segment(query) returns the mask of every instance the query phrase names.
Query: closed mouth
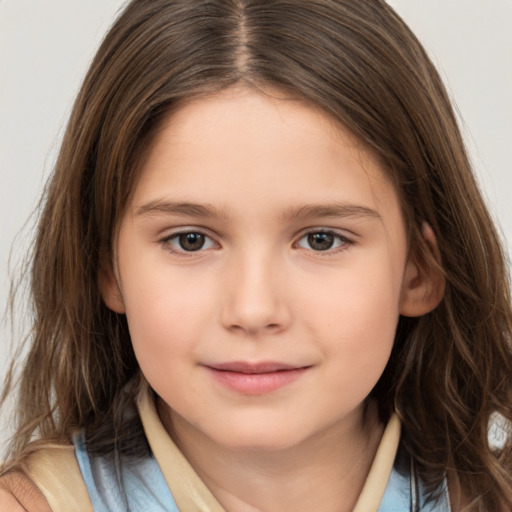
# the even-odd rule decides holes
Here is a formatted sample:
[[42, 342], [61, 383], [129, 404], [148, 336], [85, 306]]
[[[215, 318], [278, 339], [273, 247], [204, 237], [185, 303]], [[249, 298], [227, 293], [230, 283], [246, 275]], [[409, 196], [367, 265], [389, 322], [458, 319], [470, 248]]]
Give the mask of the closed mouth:
[[210, 365], [209, 366], [212, 370], [231, 372], [246, 374], [265, 374], [277, 372], [296, 370], [309, 367], [308, 365], [304, 366], [287, 364], [286, 363], [269, 361], [265, 362], [252, 363], [240, 361], [236, 361], [234, 362], [229, 362]]
[[237, 361], [206, 366], [215, 381], [219, 383], [223, 388], [242, 395], [259, 396], [270, 394], [288, 386], [299, 379], [311, 366], [292, 365], [280, 362], [264, 362], [252, 363]]

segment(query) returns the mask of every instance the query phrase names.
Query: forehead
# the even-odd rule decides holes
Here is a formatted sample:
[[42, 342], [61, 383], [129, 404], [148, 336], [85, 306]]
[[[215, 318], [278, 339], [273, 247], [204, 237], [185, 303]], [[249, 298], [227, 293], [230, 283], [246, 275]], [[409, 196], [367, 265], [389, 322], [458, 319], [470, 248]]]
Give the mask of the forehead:
[[332, 118], [308, 103], [274, 92], [266, 94], [245, 89], [232, 89], [212, 96], [196, 98], [183, 103], [163, 121], [147, 153], [131, 203], [136, 207], [169, 194], [177, 199], [192, 199], [197, 202], [221, 203], [225, 206], [243, 204], [243, 196], [256, 208], [275, 200], [283, 206], [292, 207], [294, 203], [357, 201], [367, 203], [368, 207], [380, 208], [390, 201], [396, 203], [396, 195], [381, 165], [359, 140]]

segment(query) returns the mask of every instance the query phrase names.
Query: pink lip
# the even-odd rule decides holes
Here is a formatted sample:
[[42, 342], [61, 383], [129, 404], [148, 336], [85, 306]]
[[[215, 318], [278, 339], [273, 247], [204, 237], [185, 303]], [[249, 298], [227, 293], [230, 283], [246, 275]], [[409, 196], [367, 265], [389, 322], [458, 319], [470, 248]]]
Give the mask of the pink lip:
[[261, 395], [275, 391], [297, 380], [310, 366], [300, 367], [278, 362], [272, 362], [250, 363], [240, 361], [232, 362], [211, 365], [206, 367], [210, 372], [215, 380], [224, 386], [234, 391], [248, 395]]

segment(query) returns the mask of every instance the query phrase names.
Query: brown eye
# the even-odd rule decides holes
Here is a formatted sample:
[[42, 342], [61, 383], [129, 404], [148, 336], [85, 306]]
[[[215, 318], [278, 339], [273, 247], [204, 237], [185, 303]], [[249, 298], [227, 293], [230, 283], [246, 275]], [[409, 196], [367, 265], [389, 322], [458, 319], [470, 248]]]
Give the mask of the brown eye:
[[301, 237], [297, 244], [299, 248], [312, 250], [317, 252], [328, 251], [334, 249], [342, 249], [346, 246], [352, 243], [350, 240], [338, 233], [331, 231], [312, 231]]
[[199, 233], [186, 233], [178, 235], [178, 241], [181, 249], [188, 251], [195, 251], [199, 250], [204, 247], [205, 241], [205, 236]]
[[195, 252], [216, 247], [215, 242], [208, 236], [200, 232], [191, 231], [187, 232], [183, 232], [174, 234], [162, 240], [165, 245], [171, 252], [178, 253]]
[[329, 233], [324, 233], [311, 233], [307, 235], [307, 240], [308, 244], [313, 250], [320, 251], [331, 249], [334, 243], [334, 238], [333, 234]]

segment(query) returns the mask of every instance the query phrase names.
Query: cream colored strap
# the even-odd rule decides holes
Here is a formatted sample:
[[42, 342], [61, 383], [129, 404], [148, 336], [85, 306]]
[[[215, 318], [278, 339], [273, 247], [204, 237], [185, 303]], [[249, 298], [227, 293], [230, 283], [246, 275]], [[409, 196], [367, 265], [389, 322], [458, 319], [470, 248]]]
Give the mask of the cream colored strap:
[[157, 413], [153, 399], [149, 390], [143, 389], [139, 395], [138, 402], [138, 409], [147, 439], [164, 477], [180, 511], [187, 512], [226, 512], [193, 469], [172, 440], [163, 426]]
[[53, 512], [94, 512], [76, 459], [72, 445], [47, 445], [28, 456], [22, 468], [25, 473], [37, 486], [45, 497]]
[[392, 470], [400, 438], [401, 425], [397, 415], [393, 414], [390, 419], [384, 432], [369, 473], [353, 512], [377, 512], [385, 492]]

